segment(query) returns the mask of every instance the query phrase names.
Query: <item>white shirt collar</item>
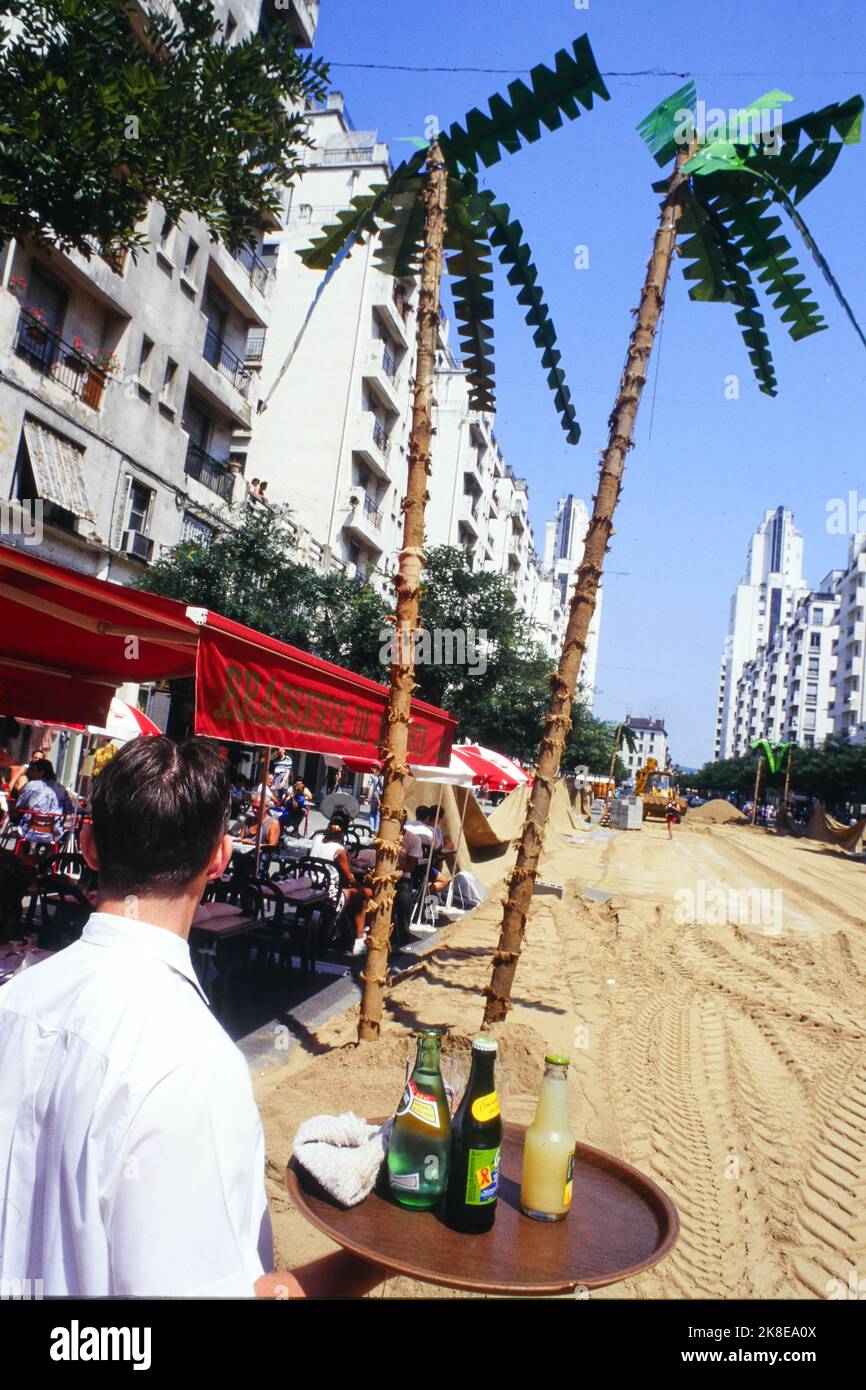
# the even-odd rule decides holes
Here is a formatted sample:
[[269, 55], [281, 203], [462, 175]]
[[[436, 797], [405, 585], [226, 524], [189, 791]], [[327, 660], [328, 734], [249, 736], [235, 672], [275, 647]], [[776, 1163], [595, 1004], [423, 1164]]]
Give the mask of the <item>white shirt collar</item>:
[[161, 961], [193, 984], [207, 1006], [209, 1001], [197, 977], [191, 960], [188, 942], [173, 932], [158, 926], [112, 913], [96, 912], [91, 915], [82, 932], [81, 941], [95, 946], [121, 950], [137, 951]]

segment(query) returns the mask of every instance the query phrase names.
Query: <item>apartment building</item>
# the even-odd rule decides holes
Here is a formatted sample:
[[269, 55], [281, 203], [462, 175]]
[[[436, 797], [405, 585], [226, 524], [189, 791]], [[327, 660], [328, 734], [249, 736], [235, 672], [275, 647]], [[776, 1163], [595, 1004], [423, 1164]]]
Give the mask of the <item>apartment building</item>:
[[[537, 626], [546, 651], [554, 659], [558, 658], [563, 644], [572, 594], [583, 552], [584, 543], [589, 521], [589, 512], [583, 500], [571, 494], [559, 499], [555, 516], [546, 523], [544, 550], [537, 607]], [[580, 675], [584, 701], [591, 708], [594, 694], [604, 587], [599, 586], [595, 611], [588, 631], [587, 644]]]
[[668, 738], [663, 719], [659, 718], [637, 717], [629, 714], [624, 722], [634, 735], [635, 747], [633, 752], [623, 740], [618, 755], [626, 766], [628, 782], [634, 783], [637, 773], [646, 763], [649, 757], [654, 758], [661, 769], [668, 766], [670, 759], [668, 744]]
[[866, 740], [866, 631], [866, 534], [858, 533], [850, 537], [846, 568], [838, 572], [836, 591], [838, 598], [835, 683], [833, 695], [833, 729], [846, 734], [856, 743]]
[[[167, 226], [161, 207], [152, 205], [142, 226], [148, 249], [108, 262], [94, 245], [91, 258], [12, 242], [3, 248], [0, 273], [0, 490], [10, 504], [11, 542], [23, 544], [24, 514], [38, 513], [41, 525], [40, 554], [96, 575], [130, 583], [161, 550], [185, 537], [207, 540], [226, 506], [239, 495], [258, 394], [259, 372], [274, 279], [263, 240], [232, 255], [198, 218], [186, 214], [176, 228]], [[289, 23], [300, 48], [312, 45], [319, 0], [228, 0], [215, 6], [226, 35], [237, 40], [275, 23]], [[147, 0], [171, 11], [170, 0]], [[22, 525], [16, 525], [15, 508], [22, 510]]]
[[736, 726], [738, 685], [745, 663], [755, 660], [761, 647], [770, 647], [777, 629], [791, 619], [808, 586], [803, 577], [803, 537], [794, 525], [790, 510], [781, 506], [767, 510], [748, 547], [745, 572], [731, 599], [728, 630], [722, 654], [717, 707], [714, 752], [715, 759], [733, 757], [738, 732]]

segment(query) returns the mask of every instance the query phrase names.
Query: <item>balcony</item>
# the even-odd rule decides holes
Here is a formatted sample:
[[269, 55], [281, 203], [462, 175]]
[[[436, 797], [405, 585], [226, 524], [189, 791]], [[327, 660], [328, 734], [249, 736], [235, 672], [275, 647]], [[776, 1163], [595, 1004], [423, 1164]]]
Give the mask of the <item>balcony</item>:
[[188, 476], [200, 482], [206, 487], [227, 501], [231, 501], [234, 484], [234, 475], [229, 469], [226, 461], [217, 459], [210, 455], [198, 445], [190, 442], [188, 446], [185, 465], [185, 471]]
[[248, 274], [252, 286], [264, 295], [267, 289], [272, 272], [249, 246], [242, 246], [232, 253], [234, 258]]
[[400, 378], [395, 357], [384, 340], [380, 339], [373, 343], [367, 353], [363, 369], [363, 376], [379, 402], [389, 414], [399, 414], [403, 411], [399, 387]]
[[57, 333], [50, 329], [39, 314], [22, 307], [19, 316], [15, 346], [15, 353], [43, 376], [56, 382], [71, 394], [95, 411], [99, 410], [104, 389], [110, 377], [107, 366], [94, 363], [84, 350], [64, 341]]
[[383, 546], [381, 531], [384, 519], [383, 511], [376, 506], [374, 499], [365, 491], [359, 487], [353, 489], [351, 496], [355, 501], [343, 525], [344, 529], [377, 553], [381, 553]]
[[381, 273], [374, 276], [377, 282], [372, 291], [372, 304], [389, 337], [405, 350], [410, 347], [410, 324], [411, 310], [404, 292], [398, 283], [391, 278]]
[[373, 147], [342, 147], [313, 151], [311, 155], [311, 164], [318, 166], [351, 165], [373, 163], [375, 151]]
[[225, 343], [213, 327], [209, 326], [206, 333], [203, 354], [206, 361], [229, 380], [242, 397], [247, 400], [252, 379], [252, 375], [239, 358]]
[[257, 366], [261, 364], [263, 357], [266, 338], [266, 329], [252, 331], [248, 336], [245, 352], [245, 364]]

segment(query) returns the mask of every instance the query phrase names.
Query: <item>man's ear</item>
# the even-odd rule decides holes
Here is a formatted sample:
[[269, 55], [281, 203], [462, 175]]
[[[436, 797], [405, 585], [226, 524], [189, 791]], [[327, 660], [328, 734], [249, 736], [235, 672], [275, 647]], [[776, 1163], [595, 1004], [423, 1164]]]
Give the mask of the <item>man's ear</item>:
[[94, 871], [98, 872], [99, 868], [98, 854], [91, 824], [86, 823], [81, 826], [80, 835], [80, 848], [88, 867]]
[[234, 846], [231, 835], [225, 834], [218, 843], [208, 867], [207, 874], [207, 882], [221, 877], [231, 859]]

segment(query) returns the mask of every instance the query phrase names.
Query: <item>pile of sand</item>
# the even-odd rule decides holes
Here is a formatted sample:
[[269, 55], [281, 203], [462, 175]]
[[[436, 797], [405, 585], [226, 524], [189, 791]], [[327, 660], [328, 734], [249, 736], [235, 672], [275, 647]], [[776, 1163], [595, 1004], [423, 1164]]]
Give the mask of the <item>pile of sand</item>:
[[683, 824], [719, 824], [748, 823], [747, 818], [728, 801], [721, 799], [717, 799], [707, 802], [701, 806], [689, 810]]

